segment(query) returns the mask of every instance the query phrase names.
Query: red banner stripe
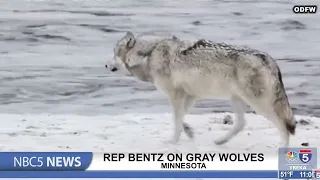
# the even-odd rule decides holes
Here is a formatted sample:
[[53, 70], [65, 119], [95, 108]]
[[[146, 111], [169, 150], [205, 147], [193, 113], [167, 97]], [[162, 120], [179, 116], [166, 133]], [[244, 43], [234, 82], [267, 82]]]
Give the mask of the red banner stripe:
[[312, 151], [310, 150], [301, 150], [298, 152], [303, 153], [312, 153]]

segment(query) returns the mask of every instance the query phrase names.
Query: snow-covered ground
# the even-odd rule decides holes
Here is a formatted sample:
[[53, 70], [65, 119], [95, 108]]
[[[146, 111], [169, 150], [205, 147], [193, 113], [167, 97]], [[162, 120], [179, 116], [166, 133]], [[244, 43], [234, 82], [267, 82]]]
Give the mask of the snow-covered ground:
[[127, 151], [142, 152], [150, 151], [165, 152], [174, 151], [187, 152], [191, 151], [210, 152], [258, 151], [267, 154], [275, 154], [280, 139], [277, 131], [271, 123], [260, 116], [253, 114], [247, 114], [247, 125], [242, 133], [223, 146], [217, 146], [212, 142], [233, 126], [221, 123], [230, 110], [229, 104], [223, 101], [205, 100], [197, 102], [185, 119], [195, 130], [195, 141], [190, 141], [184, 134], [178, 146], [167, 143], [172, 134], [172, 125], [170, 107], [164, 95], [157, 91], [152, 85], [140, 82], [133, 78], [111, 73], [104, 68], [106, 61], [111, 59], [114, 43], [129, 30], [138, 33], [147, 33], [161, 35], [175, 35], [180, 38], [193, 39], [204, 38], [216, 41], [249, 46], [267, 52], [276, 58], [281, 69], [286, 90], [291, 104], [298, 120], [307, 120], [308, 124], [298, 123], [297, 133], [291, 140], [291, 146], [301, 147], [301, 143], [309, 143], [311, 147], [320, 147], [320, 104], [319, 78], [320, 60], [319, 47], [320, 18], [319, 14], [292, 14], [293, 4], [319, 4], [318, 0], [271, 0], [262, 1], [256, 0], [148, 0], [10, 0], [0, 0], [0, 120], [2, 125], [0, 129], [0, 151], [88, 151], [97, 152], [108, 151], [123, 152]]
[[[188, 115], [186, 120], [194, 129], [196, 138], [192, 141], [183, 135], [180, 142], [176, 145], [169, 143], [172, 135], [172, 123], [170, 114], [134, 114], [112, 115], [88, 116], [71, 115], [27, 114], [20, 115], [16, 114], [0, 114], [5, 127], [1, 130], [0, 139], [0, 151], [81, 151], [104, 152], [177, 152], [181, 153], [196, 152], [216, 153], [235, 152], [261, 152], [268, 156], [277, 156], [277, 151], [279, 140], [279, 134], [271, 122], [258, 115], [252, 114], [246, 114], [247, 124], [244, 130], [227, 144], [220, 146], [214, 145], [213, 140], [226, 133], [233, 125], [223, 123], [223, 119], [229, 115], [233, 118], [233, 114], [227, 113], [217, 113], [205, 115]], [[301, 143], [309, 143], [309, 147], [320, 147], [320, 119], [315, 117], [296, 116], [298, 122], [297, 133], [291, 140], [291, 147], [303, 147]], [[318, 152], [318, 157], [320, 156], [320, 152]]]
[[[258, 115], [252, 114], [247, 114], [247, 124], [244, 131], [227, 144], [222, 146], [217, 146], [212, 141], [227, 132], [233, 126], [230, 124], [223, 124], [223, 118], [230, 113], [215, 113], [217, 114], [199, 115], [188, 115], [185, 120], [195, 129], [195, 141], [190, 141], [184, 134], [178, 145], [173, 145], [167, 142], [172, 138], [173, 127], [170, 114], [132, 114], [91, 116], [36, 114], [26, 114], [22, 115], [8, 114], [1, 114], [1, 118], [5, 123], [1, 131], [0, 140], [0, 151], [19, 151], [23, 150], [34, 151], [81, 151], [104, 152], [188, 152], [261, 152], [267, 154], [275, 154], [279, 144], [279, 134], [271, 122]], [[302, 119], [308, 123], [298, 123], [297, 133], [291, 140], [291, 146], [296, 147], [301, 147], [301, 143], [309, 143], [311, 147], [320, 147], [320, 122], [319, 118], [313, 117], [296, 116], [298, 121]]]

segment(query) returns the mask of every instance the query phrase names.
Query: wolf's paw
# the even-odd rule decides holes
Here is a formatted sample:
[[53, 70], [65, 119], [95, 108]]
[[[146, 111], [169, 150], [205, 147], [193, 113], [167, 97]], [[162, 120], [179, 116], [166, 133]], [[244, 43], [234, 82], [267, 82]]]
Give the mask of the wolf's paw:
[[221, 145], [224, 144], [229, 140], [225, 139], [218, 139], [213, 142], [217, 145]]
[[188, 124], [184, 123], [183, 125], [183, 129], [187, 136], [191, 139], [195, 138], [194, 137], [194, 133], [193, 130]]

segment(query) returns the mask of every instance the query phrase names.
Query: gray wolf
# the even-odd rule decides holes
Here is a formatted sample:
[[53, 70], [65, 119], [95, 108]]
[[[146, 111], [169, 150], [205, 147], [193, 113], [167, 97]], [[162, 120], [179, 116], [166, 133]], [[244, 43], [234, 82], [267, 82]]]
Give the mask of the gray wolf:
[[230, 100], [236, 119], [232, 129], [223, 136], [215, 140], [215, 144], [220, 145], [225, 143], [235, 136], [244, 128], [245, 122], [245, 108], [247, 104], [258, 114], [273, 122], [280, 134], [281, 144], [286, 148], [289, 144], [290, 135], [295, 135], [296, 122], [284, 88], [280, 70], [275, 60], [268, 54], [257, 50], [246, 47], [229, 45], [224, 43], [219, 43], [202, 39], [195, 41], [182, 40], [176, 37], [162, 38], [150, 40], [146, 40], [135, 36], [132, 32], [127, 32], [127, 34], [118, 41], [114, 49], [114, 62], [105, 66], [112, 71], [124, 70], [131, 75], [143, 81], [150, 82], [158, 89], [162, 91], [167, 95], [172, 107], [173, 112], [174, 130], [173, 141], [177, 143], [183, 130], [189, 138], [193, 137], [193, 130], [184, 120], [185, 115], [197, 99], [212, 98], [226, 100]]

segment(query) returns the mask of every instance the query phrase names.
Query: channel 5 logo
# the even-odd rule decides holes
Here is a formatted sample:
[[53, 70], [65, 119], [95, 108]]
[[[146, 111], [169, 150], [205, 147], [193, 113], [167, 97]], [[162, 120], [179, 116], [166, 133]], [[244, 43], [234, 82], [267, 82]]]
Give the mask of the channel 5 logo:
[[299, 158], [301, 162], [306, 163], [307, 163], [311, 160], [312, 156], [312, 151], [309, 149], [301, 149], [299, 152]]
[[297, 162], [308, 163], [312, 158], [312, 151], [309, 149], [301, 149], [297, 152], [295, 151], [291, 151], [287, 152], [286, 157], [287, 162], [292, 163], [299, 163]]

